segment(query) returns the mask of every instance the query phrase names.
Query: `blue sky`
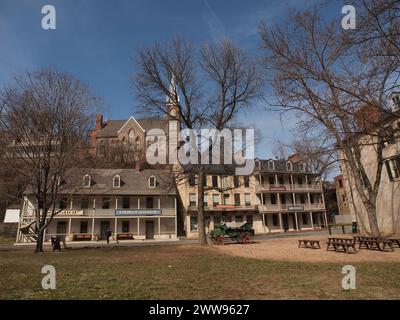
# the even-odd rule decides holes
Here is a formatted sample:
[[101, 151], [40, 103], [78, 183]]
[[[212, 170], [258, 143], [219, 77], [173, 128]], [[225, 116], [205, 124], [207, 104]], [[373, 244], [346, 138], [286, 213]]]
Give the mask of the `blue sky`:
[[[110, 119], [123, 119], [135, 114], [136, 105], [134, 93], [130, 87], [130, 78], [135, 69], [132, 59], [136, 49], [153, 44], [155, 42], [169, 39], [175, 34], [180, 34], [195, 42], [216, 41], [222, 36], [230, 37], [250, 53], [255, 53], [260, 45], [257, 29], [261, 19], [271, 24], [283, 21], [286, 12], [291, 7], [302, 8], [322, 1], [316, 0], [150, 0], [45, 0], [0, 0], [0, 86], [9, 83], [14, 73], [28, 69], [32, 70], [51, 65], [68, 72], [89, 84], [95, 93], [101, 95], [108, 106], [106, 117]], [[289, 130], [295, 121], [286, 118], [283, 125], [278, 114], [266, 111], [246, 115], [246, 121], [255, 125], [262, 132], [262, 140], [256, 151], [257, 156], [268, 157], [272, 156], [274, 139], [290, 139], [292, 134]], [[49, 31], [41, 29], [41, 8], [47, 4], [55, 5], [57, 16], [57, 29]], [[341, 18], [339, 5], [336, 17]]]

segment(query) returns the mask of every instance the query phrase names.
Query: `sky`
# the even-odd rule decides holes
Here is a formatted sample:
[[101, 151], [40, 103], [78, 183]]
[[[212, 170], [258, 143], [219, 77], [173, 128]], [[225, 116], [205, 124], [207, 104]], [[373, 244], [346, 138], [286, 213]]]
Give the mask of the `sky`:
[[[170, 39], [175, 35], [181, 35], [198, 44], [208, 41], [216, 42], [223, 37], [230, 37], [250, 54], [259, 54], [260, 43], [258, 28], [261, 20], [271, 25], [283, 21], [286, 13], [292, 8], [304, 8], [323, 1], [320, 0], [146, 0], [4, 0], [0, 0], [0, 87], [11, 83], [13, 75], [24, 70], [34, 70], [49, 66], [53, 66], [60, 70], [71, 74], [88, 84], [94, 92], [102, 97], [107, 107], [105, 115], [106, 119], [125, 119], [134, 114], [138, 107], [131, 84], [131, 77], [135, 70], [133, 58], [137, 49], [150, 46], [156, 42]], [[295, 134], [293, 130], [295, 121], [286, 115], [283, 119], [276, 113], [264, 110], [245, 114], [243, 122], [252, 123], [261, 134], [261, 140], [256, 149], [256, 156], [266, 158], [274, 157], [274, 146], [277, 140], [290, 141]], [[42, 7], [49, 4], [56, 8], [56, 30], [42, 30]], [[327, 7], [325, 14], [337, 16], [341, 20], [341, 6]]]

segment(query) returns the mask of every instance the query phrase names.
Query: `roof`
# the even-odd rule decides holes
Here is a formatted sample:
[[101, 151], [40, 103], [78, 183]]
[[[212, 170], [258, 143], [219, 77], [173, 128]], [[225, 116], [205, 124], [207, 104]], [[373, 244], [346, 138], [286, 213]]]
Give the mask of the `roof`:
[[[66, 178], [63, 184], [68, 187], [63, 187], [59, 194], [70, 194], [72, 189], [74, 194], [91, 195], [175, 195], [176, 191], [174, 187], [174, 180], [169, 170], [155, 169], [147, 169], [140, 171], [133, 169], [74, 169]], [[83, 176], [89, 174], [91, 178], [91, 187], [83, 187]], [[121, 187], [113, 187], [113, 178], [118, 175], [121, 177]], [[156, 180], [156, 188], [149, 188], [149, 176], [155, 176]], [[24, 193], [29, 194], [32, 192], [29, 186]], [[76, 183], [70, 183], [73, 179]]]
[[[105, 122], [103, 127], [97, 134], [97, 138], [105, 138], [116, 137], [119, 130], [124, 126], [126, 122], [130, 120], [131, 118], [124, 120], [109, 120]], [[145, 118], [143, 119], [135, 119], [144, 130], [148, 131], [155, 128], [166, 130], [168, 122], [168, 119], [154, 118]]]
[[[301, 162], [296, 163], [292, 162], [292, 170], [287, 170], [286, 164], [289, 160], [277, 160], [269, 159], [267, 160], [255, 159], [255, 165], [254, 172], [258, 172], [259, 170], [263, 173], [298, 173], [311, 175], [313, 173], [309, 171], [307, 167], [305, 171], [301, 170]], [[206, 174], [227, 175], [235, 175], [235, 168], [243, 167], [243, 165], [229, 164], [210, 164], [205, 166], [205, 170]], [[192, 172], [197, 172], [192, 170], [195, 169], [196, 165], [184, 165], [183, 168], [184, 172]], [[268, 169], [268, 164], [270, 161], [274, 161], [274, 170]], [[257, 161], [259, 161], [261, 167], [260, 169], [257, 166]]]

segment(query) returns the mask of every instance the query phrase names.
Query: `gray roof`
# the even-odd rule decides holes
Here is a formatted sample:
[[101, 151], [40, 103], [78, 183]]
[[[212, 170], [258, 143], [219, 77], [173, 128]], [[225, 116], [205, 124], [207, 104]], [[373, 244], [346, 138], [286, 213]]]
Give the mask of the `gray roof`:
[[[139, 171], [132, 169], [73, 169], [61, 186], [65, 186], [61, 190], [60, 194], [70, 194], [72, 189], [74, 194], [93, 195], [176, 195], [176, 191], [174, 187], [174, 180], [169, 170], [155, 169], [146, 169]], [[91, 178], [91, 187], [83, 187], [83, 176], [88, 173]], [[118, 174], [121, 179], [121, 186], [113, 188], [113, 178]], [[149, 176], [156, 176], [156, 188], [149, 188]], [[31, 189], [29, 186], [24, 194], [31, 194]]]
[[[109, 120], [105, 122], [102, 129], [98, 132], [97, 137], [100, 138], [105, 138], [116, 137], [118, 132], [124, 125], [129, 119], [124, 120]], [[148, 131], [155, 128], [166, 130], [168, 122], [168, 119], [152, 118], [145, 118], [143, 119], [135, 119], [145, 131]]]
[[[275, 172], [278, 173], [296, 173], [307, 174], [311, 174], [313, 173], [309, 171], [307, 167], [306, 167], [305, 171], [301, 171], [301, 162], [297, 163], [292, 162], [292, 170], [288, 170], [286, 166], [288, 160], [273, 160], [275, 159], [263, 160], [259, 159], [261, 168], [260, 169], [261, 173]], [[268, 169], [268, 163], [271, 161], [275, 162], [274, 163], [274, 170]], [[256, 170], [258, 170], [257, 165], [256, 163]]]

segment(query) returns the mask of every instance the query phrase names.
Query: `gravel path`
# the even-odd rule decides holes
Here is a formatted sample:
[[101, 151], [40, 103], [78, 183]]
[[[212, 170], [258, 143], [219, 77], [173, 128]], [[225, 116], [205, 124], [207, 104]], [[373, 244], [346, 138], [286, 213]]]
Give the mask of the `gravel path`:
[[[249, 258], [285, 261], [334, 263], [339, 262], [351, 263], [352, 262], [400, 262], [400, 248], [395, 247], [394, 252], [383, 252], [372, 250], [361, 249], [355, 254], [337, 253], [333, 251], [326, 251], [326, 245], [327, 237], [316, 236], [310, 237], [300, 237], [294, 237], [277, 239], [261, 240], [257, 240], [252, 244], [242, 245], [244, 244], [227, 244], [220, 246], [214, 245], [213, 249], [226, 254]], [[321, 249], [314, 249], [298, 248], [298, 239], [308, 239], [321, 240]], [[358, 249], [358, 245], [355, 247]]]

